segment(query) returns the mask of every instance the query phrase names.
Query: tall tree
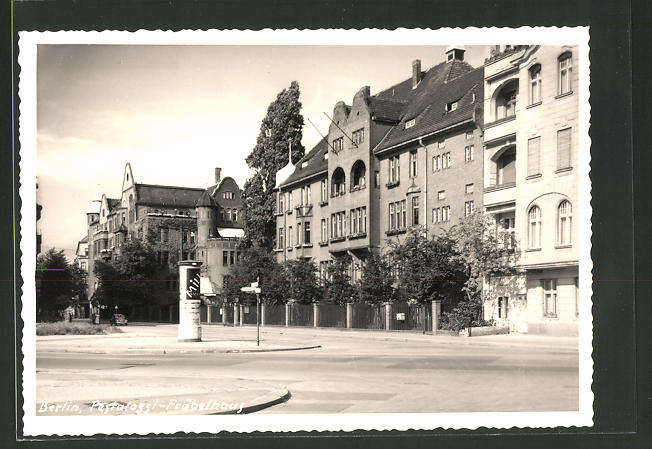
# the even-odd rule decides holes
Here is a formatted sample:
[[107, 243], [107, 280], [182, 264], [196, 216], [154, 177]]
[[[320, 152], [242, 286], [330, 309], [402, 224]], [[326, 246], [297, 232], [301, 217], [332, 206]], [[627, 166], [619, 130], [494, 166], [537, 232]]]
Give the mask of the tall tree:
[[289, 88], [282, 90], [268, 107], [266, 116], [262, 121], [256, 144], [246, 159], [247, 165], [255, 171], [254, 176], [245, 183], [243, 195], [243, 218], [245, 234], [244, 246], [260, 246], [271, 250], [273, 244], [275, 224], [274, 213], [275, 198], [273, 192], [275, 185], [275, 174], [288, 163], [288, 157], [290, 145], [292, 153], [292, 163], [296, 163], [305, 154], [305, 149], [301, 143], [304, 120], [300, 112], [301, 106], [299, 100], [300, 92], [299, 85], [296, 81], [292, 81]]
[[393, 299], [394, 293], [392, 269], [385, 255], [375, 252], [373, 252], [366, 260], [361, 270], [360, 293], [360, 299], [367, 304], [380, 304]]
[[287, 279], [288, 287], [287, 293], [289, 297], [300, 303], [304, 303], [308, 304], [312, 302], [322, 299], [322, 293], [318, 286], [318, 281], [315, 266], [311, 259], [303, 258], [293, 260], [288, 260], [284, 265], [285, 279]]
[[341, 304], [349, 302], [353, 302], [359, 299], [359, 292], [351, 282], [350, 270], [352, 259], [349, 255], [335, 258], [328, 266], [326, 270], [327, 276], [325, 284], [325, 300], [332, 303]]
[[477, 212], [464, 218], [457, 224], [450, 229], [447, 236], [454, 242], [455, 253], [452, 260], [462, 268], [466, 280], [463, 288], [466, 298], [446, 317], [451, 323], [452, 328], [470, 327], [481, 321], [482, 315], [482, 299], [483, 285], [486, 280], [495, 276], [508, 276], [516, 273], [516, 262], [520, 254], [517, 243], [513, 235], [496, 226], [495, 221], [481, 213]]
[[44, 319], [54, 318], [67, 307], [74, 303], [78, 279], [76, 279], [76, 272], [67, 260], [63, 250], [57, 250], [53, 248], [37, 257], [37, 270], [35, 275], [36, 287], [37, 319]]
[[239, 288], [244, 287], [257, 280], [261, 289], [261, 300], [266, 303], [280, 303], [287, 299], [287, 282], [281, 265], [276, 262], [274, 254], [261, 247], [255, 246], [243, 250], [237, 265], [233, 267], [230, 274], [226, 279], [224, 293], [225, 299], [230, 302], [250, 302], [256, 299], [253, 295], [241, 292]]

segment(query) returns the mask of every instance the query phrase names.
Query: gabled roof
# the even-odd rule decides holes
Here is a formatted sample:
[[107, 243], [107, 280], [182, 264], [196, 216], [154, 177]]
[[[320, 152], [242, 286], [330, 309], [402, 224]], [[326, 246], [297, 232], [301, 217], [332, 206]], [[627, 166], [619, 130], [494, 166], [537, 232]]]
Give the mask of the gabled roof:
[[[381, 151], [418, 137], [447, 128], [454, 124], [463, 122], [475, 118], [474, 109], [482, 107], [484, 68], [471, 69], [469, 65], [461, 61], [454, 61], [450, 63], [442, 63], [429, 70], [424, 78], [411, 95], [410, 101], [402, 112], [401, 121], [391, 129], [374, 150], [376, 154]], [[457, 101], [456, 110], [446, 112], [446, 105]], [[404, 122], [415, 119], [414, 125], [406, 129]], [[476, 115], [481, 118], [481, 113]]]
[[189, 208], [194, 208], [197, 201], [205, 189], [199, 188], [193, 188], [169, 186], [142, 184], [135, 184], [137, 204], [141, 204], [153, 206]]
[[82, 239], [77, 242], [79, 243], [88, 243], [88, 237], [86, 234]]
[[121, 199], [107, 198], [107, 203], [109, 211], [111, 211], [116, 207], [120, 205], [121, 201]]
[[400, 120], [403, 110], [408, 103], [407, 100], [401, 100], [388, 98], [374, 97], [369, 97], [369, 107], [372, 112], [372, 118], [375, 120], [396, 123]]
[[[328, 160], [323, 157], [328, 151], [329, 146], [326, 138], [322, 138], [314, 147], [299, 160], [295, 166], [295, 170], [283, 181], [280, 183], [280, 187], [285, 186], [297, 181], [327, 170], [328, 168]], [[304, 168], [304, 162], [306, 163]]]

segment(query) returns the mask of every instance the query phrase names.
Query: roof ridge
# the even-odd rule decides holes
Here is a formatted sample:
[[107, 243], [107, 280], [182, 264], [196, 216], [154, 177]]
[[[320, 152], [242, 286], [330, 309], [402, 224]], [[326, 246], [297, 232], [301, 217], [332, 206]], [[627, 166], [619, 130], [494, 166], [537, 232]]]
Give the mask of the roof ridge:
[[175, 186], [167, 185], [151, 184], [141, 183], [137, 183], [133, 184], [136, 186], [155, 187], [173, 189], [178, 189], [193, 190], [202, 191], [206, 188], [192, 187]]

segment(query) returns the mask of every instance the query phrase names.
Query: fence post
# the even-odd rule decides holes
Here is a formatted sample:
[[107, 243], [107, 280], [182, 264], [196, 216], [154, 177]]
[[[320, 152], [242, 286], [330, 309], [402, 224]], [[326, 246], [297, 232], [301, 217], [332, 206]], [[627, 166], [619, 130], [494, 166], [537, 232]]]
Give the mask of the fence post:
[[222, 305], [222, 323], [225, 327], [227, 324], [227, 305], [225, 300]]
[[209, 325], [211, 323], [212, 307], [210, 304], [206, 306], [207, 308], [207, 319], [206, 321]]
[[351, 303], [346, 303], [346, 328], [348, 329], [352, 328], [353, 312], [353, 304]]
[[391, 302], [387, 302], [386, 304], [385, 302], [385, 330], [387, 331], [391, 330], [392, 326], [392, 304]]
[[313, 327], [318, 327], [319, 323], [320, 315], [320, 304], [314, 301], [313, 306]]
[[238, 303], [234, 303], [233, 307], [234, 309], [234, 314], [233, 325], [236, 326], [238, 325], [239, 319], [239, 305]]
[[244, 318], [244, 304], [240, 304], [239, 325], [242, 326], [243, 326]]
[[436, 334], [437, 328], [438, 330], [440, 326], [441, 310], [441, 300], [433, 300], [432, 303], [432, 329], [433, 335]]
[[260, 325], [263, 326], [265, 325], [265, 303], [262, 303], [261, 301], [260, 310]]
[[285, 327], [289, 327], [290, 323], [290, 305], [291, 304], [287, 303], [285, 305]]

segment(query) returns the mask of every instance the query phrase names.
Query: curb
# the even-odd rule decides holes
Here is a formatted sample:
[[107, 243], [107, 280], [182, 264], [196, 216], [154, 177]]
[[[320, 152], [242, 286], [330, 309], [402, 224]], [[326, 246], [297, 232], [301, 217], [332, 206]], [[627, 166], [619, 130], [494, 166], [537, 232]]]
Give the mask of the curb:
[[277, 396], [277, 394], [270, 393], [262, 397], [269, 396], [274, 396], [274, 399], [270, 399], [265, 401], [243, 407], [240, 413], [235, 410], [230, 410], [208, 414], [209, 415], [238, 415], [254, 413], [261, 410], [286, 402], [291, 398], [291, 394], [289, 390], [285, 389], [285, 393], [281, 396]]
[[154, 350], [146, 349], [134, 349], [134, 348], [122, 350], [110, 351], [75, 350], [65, 349], [58, 350], [54, 349], [37, 350], [36, 353], [57, 353], [80, 354], [105, 354], [109, 355], [114, 354], [139, 354], [143, 355], [192, 354], [212, 353], [221, 354], [248, 353], [282, 352], [287, 351], [295, 351], [322, 348], [321, 344], [312, 346], [264, 349], [201, 349], [197, 350], [183, 349], [158, 349]]

